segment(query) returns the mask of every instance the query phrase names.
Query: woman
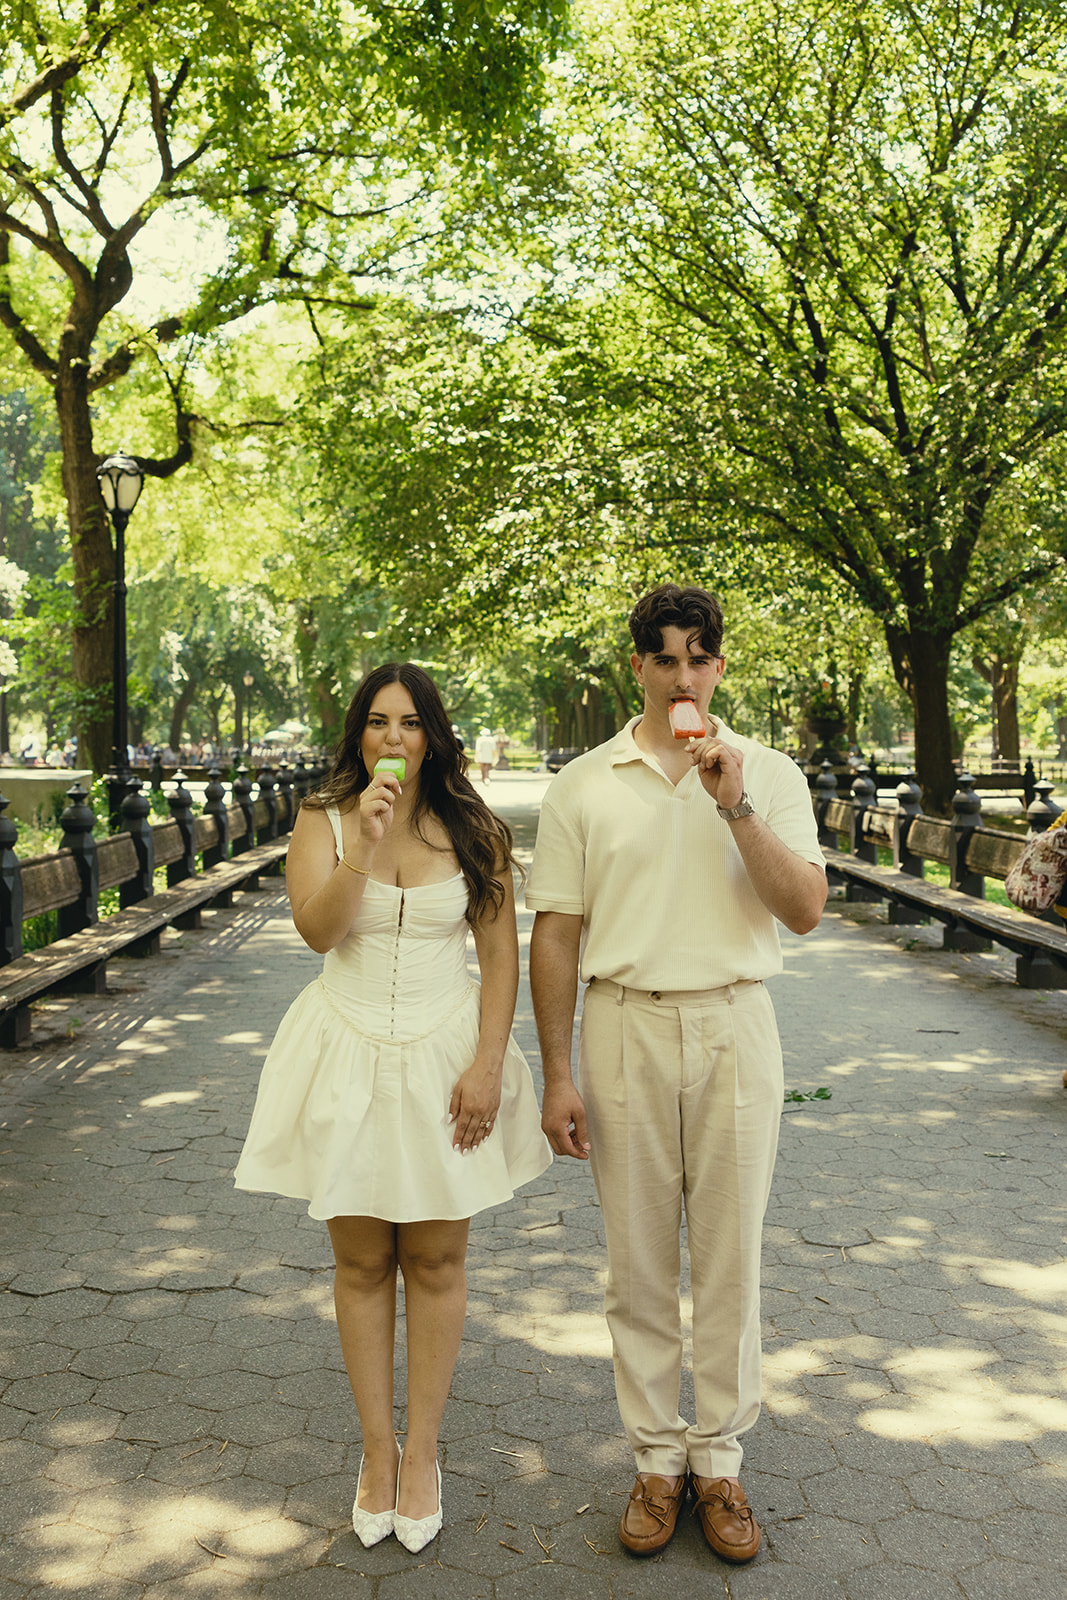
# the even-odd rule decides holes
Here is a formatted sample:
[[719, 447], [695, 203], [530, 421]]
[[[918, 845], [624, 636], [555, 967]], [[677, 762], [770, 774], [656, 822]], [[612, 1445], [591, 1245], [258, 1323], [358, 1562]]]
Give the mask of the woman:
[[[430, 678], [416, 665], [390, 663], [369, 674], [352, 699], [332, 774], [320, 794], [303, 802], [294, 830], [285, 873], [294, 922], [305, 943], [326, 956], [321, 977], [301, 994], [283, 1020], [263, 1069], [255, 1111], [235, 1179], [238, 1187], [307, 1198], [310, 1215], [327, 1221], [336, 1264], [335, 1303], [344, 1359], [361, 1422], [364, 1450], [353, 1509], [353, 1528], [366, 1546], [394, 1532], [409, 1550], [420, 1550], [442, 1526], [437, 1435], [463, 1331], [468, 1220], [544, 1171], [551, 1159], [526, 1063], [510, 1036], [518, 974], [510, 831], [476, 795], [438, 693]], [[398, 1268], [404, 1279], [408, 1354], [407, 1433], [402, 1454], [393, 1431], [393, 1362]], [[466, 969], [466, 934], [472, 929], [482, 985], [480, 996]], [[374, 768], [381, 761], [403, 762], [403, 774]]]

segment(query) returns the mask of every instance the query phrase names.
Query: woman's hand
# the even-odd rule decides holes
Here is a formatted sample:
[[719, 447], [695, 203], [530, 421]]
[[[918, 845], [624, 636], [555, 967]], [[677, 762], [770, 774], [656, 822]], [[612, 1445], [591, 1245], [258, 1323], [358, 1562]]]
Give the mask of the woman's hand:
[[501, 1099], [502, 1069], [485, 1066], [476, 1059], [456, 1083], [449, 1104], [449, 1119], [453, 1126], [452, 1146], [466, 1154], [470, 1149], [475, 1149], [492, 1133]]
[[393, 822], [393, 802], [401, 795], [401, 787], [395, 772], [374, 773], [369, 784], [360, 794], [358, 806], [360, 837], [366, 844], [378, 845]]

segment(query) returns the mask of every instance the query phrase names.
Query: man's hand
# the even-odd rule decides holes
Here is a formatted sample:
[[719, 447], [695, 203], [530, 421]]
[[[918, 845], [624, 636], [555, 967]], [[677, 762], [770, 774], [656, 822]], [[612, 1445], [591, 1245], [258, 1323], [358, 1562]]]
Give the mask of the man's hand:
[[718, 736], [718, 720], [709, 716], [712, 732], [702, 740], [690, 739], [687, 747], [693, 764], [697, 769], [702, 785], [711, 798], [728, 810], [739, 804], [744, 791], [743, 768], [743, 756], [740, 750], [721, 741]]
[[573, 1082], [546, 1087], [543, 1104], [542, 1127], [554, 1152], [582, 1160], [589, 1159], [589, 1144], [584, 1103]]

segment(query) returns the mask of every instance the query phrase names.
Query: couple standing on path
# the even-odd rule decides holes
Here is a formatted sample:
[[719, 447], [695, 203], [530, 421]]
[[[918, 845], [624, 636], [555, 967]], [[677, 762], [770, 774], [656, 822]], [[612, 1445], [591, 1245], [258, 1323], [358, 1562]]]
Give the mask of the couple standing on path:
[[[782, 967], [775, 920], [802, 934], [818, 925], [827, 889], [806, 781], [789, 759], [730, 732], [708, 709], [723, 672], [721, 608], [706, 591], [663, 584], [639, 601], [629, 619], [644, 710], [613, 739], [564, 768], [545, 797], [526, 897], [535, 914], [530, 974], [546, 1082], [541, 1134], [528, 1070], [509, 1035], [518, 975], [509, 833], [470, 785], [436, 689], [417, 667], [381, 667], [356, 691], [331, 780], [298, 820], [286, 875], [298, 931], [326, 957], [322, 978], [294, 1002], [269, 1055], [237, 1180], [240, 1187], [299, 1195], [331, 1226], [339, 1332], [365, 1441], [352, 1524], [365, 1545], [394, 1533], [411, 1550], [421, 1549], [442, 1527], [437, 1435], [462, 1331], [468, 1218], [543, 1171], [553, 1152], [590, 1162], [606, 1227], [608, 1309], [619, 1409], [639, 1470], [618, 1534], [628, 1551], [650, 1555], [667, 1545], [690, 1490], [709, 1546], [732, 1563], [753, 1558], [761, 1536], [738, 1480], [743, 1436], [760, 1411], [759, 1242], [776, 1150], [783, 1084], [778, 1032], [763, 981]], [[680, 1226], [684, 1202], [691, 1264], [696, 1422], [681, 1419]], [[396, 1271], [405, 1275], [408, 1349], [408, 1431], [403, 1453], [392, 1432]], [[571, 1075], [571, 1037], [579, 977], [585, 985], [577, 1088]], [[468, 923], [474, 931], [483, 995], [466, 980], [463, 950]], [[380, 757], [403, 762], [404, 772], [375, 770]]]

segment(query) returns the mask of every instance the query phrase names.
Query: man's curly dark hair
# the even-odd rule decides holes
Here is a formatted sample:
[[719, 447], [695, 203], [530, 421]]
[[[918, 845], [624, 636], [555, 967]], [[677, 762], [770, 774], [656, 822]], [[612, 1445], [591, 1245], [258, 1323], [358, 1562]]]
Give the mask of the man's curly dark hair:
[[680, 586], [673, 583], [663, 583], [652, 590], [638, 601], [630, 615], [629, 625], [636, 653], [641, 656], [661, 651], [663, 644], [663, 627], [676, 626], [687, 631], [687, 643], [691, 646], [694, 638], [698, 639], [702, 649], [712, 656], [721, 657], [724, 622], [722, 610], [715, 597], [701, 588]]

